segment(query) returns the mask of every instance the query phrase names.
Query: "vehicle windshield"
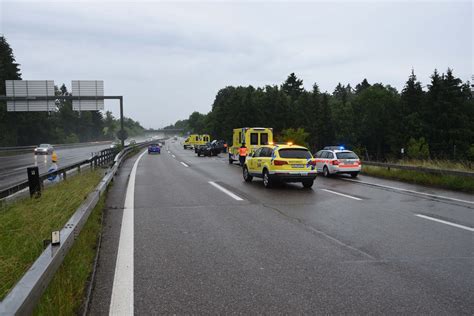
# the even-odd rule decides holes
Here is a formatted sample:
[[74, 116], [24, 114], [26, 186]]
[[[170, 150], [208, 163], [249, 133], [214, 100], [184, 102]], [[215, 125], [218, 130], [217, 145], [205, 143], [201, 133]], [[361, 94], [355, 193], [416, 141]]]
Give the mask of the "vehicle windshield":
[[40, 144], [39, 147], [44, 148], [46, 148], [50, 146], [47, 144]]
[[353, 152], [338, 152], [340, 153], [336, 153], [337, 160], [338, 159], [359, 159], [359, 157]]
[[312, 156], [310, 152], [306, 149], [296, 148], [289, 148], [287, 149], [281, 149], [278, 151], [281, 158], [291, 158], [308, 159], [312, 158]]

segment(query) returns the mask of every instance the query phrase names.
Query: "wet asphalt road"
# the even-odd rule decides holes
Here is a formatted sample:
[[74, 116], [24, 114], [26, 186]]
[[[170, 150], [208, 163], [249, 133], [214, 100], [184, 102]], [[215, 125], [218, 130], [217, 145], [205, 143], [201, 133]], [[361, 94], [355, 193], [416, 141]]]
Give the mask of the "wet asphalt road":
[[[9, 156], [0, 156], [0, 190], [6, 188], [19, 182], [27, 180], [27, 167], [34, 166], [38, 166], [40, 173], [47, 172], [51, 164], [51, 155], [35, 155], [33, 153], [27, 153]], [[72, 148], [59, 148], [55, 149], [58, 156], [58, 168], [72, 164], [85, 160], [91, 157], [93, 152], [99, 152], [99, 151], [110, 147], [110, 144], [103, 144]]]
[[[40, 174], [48, 171], [48, 170], [51, 165], [51, 155], [36, 155], [33, 152], [16, 155], [6, 156], [0, 156], [0, 190], [7, 188], [19, 182], [27, 180], [27, 167], [35, 166], [39, 167]], [[104, 149], [110, 148], [111, 142], [94, 144], [78, 147], [59, 147], [54, 149], [58, 156], [58, 162], [57, 164], [59, 168], [79, 162], [88, 159], [94, 154]], [[145, 141], [146, 137], [138, 137], [134, 139], [138, 142]], [[129, 140], [125, 142], [128, 144]]]
[[[179, 142], [169, 141], [161, 156], [144, 155], [138, 165], [135, 187], [134, 228], [134, 310], [136, 315], [161, 314], [258, 313], [323, 314], [472, 314], [474, 310], [474, 198], [470, 195], [365, 177], [356, 182], [341, 178], [318, 178], [311, 190], [303, 189], [300, 184], [290, 184], [266, 190], [260, 180], [244, 183], [239, 166], [229, 165], [223, 154], [221, 158], [198, 157], [190, 150], [183, 150]], [[110, 302], [127, 174], [134, 160], [126, 162], [108, 198], [102, 247], [90, 314], [107, 314]], [[242, 198], [237, 200], [217, 189], [210, 181]], [[392, 188], [369, 185], [365, 183], [387, 186]]]

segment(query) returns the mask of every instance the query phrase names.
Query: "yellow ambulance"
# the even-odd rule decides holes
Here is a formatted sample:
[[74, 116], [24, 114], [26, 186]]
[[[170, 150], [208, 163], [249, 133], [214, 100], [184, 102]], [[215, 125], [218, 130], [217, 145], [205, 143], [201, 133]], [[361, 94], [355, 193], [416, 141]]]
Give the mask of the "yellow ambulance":
[[273, 128], [253, 127], [245, 127], [243, 128], [237, 128], [233, 130], [233, 142], [231, 147], [229, 147], [229, 163], [231, 164], [235, 161], [239, 161], [239, 149], [243, 143], [247, 148], [247, 154], [253, 153], [257, 149], [262, 146], [266, 145], [273, 144]]
[[198, 134], [190, 134], [185, 140], [183, 144], [184, 149], [193, 148], [199, 143], [199, 138], [200, 138]]

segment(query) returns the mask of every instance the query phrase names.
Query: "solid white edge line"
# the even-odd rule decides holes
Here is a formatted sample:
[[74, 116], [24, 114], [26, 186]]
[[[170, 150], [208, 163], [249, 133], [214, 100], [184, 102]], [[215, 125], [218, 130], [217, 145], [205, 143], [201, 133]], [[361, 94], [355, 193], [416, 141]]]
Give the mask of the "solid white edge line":
[[122, 220], [115, 271], [109, 311], [109, 315], [134, 315], [134, 202], [135, 182], [138, 163], [143, 156], [148, 151], [144, 151], [137, 159], [134, 164], [131, 171], [127, 187]]
[[473, 204], [474, 204], [474, 201], [469, 201], [455, 198], [438, 195], [421, 192], [412, 190], [395, 187], [389, 186], [373, 183], [356, 180], [348, 179], [344, 179], [342, 180], [358, 183], [379, 187], [386, 188], [394, 190], [416, 194], [428, 196], [430, 197], [442, 199], [455, 201], [464, 203]]
[[207, 182], [219, 190], [228, 195], [234, 199], [238, 201], [243, 201], [243, 199], [238, 196], [225, 188], [216, 183], [212, 181]]
[[185, 167], [189, 167], [189, 165], [185, 164], [187, 163], [181, 162], [180, 163]]
[[415, 214], [415, 216], [433, 221], [441, 223], [455, 227], [474, 232], [474, 228], [473, 228], [466, 226], [442, 220], [424, 215], [420, 214]]
[[361, 199], [356, 197], [341, 193], [326, 189], [320, 189], [323, 191], [334, 194], [349, 198], [360, 201], [361, 200], [363, 199]]
[[177, 158], [176, 157], [173, 153], [172, 156], [173, 158]]

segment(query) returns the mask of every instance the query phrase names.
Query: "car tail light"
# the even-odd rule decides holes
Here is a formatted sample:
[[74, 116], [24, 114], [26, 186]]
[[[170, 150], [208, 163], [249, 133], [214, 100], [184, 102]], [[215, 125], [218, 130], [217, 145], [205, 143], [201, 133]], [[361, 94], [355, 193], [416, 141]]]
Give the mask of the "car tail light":
[[332, 165], [339, 165], [340, 162], [337, 160], [333, 160], [332, 163]]
[[278, 160], [274, 160], [273, 163], [274, 165], [279, 166], [288, 164], [288, 162], [286, 161]]
[[311, 160], [307, 163], [310, 165], [314, 165], [312, 166], [316, 165], [316, 160]]

